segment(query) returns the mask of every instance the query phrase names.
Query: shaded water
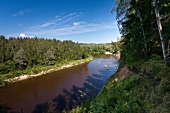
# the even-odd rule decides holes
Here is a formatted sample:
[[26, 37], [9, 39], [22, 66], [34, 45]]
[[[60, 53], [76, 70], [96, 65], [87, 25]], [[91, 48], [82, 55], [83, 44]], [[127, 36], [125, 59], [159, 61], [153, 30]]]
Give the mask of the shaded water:
[[117, 61], [113, 56], [107, 55], [96, 55], [93, 60], [87, 63], [69, 68], [48, 74], [34, 78], [33, 78], [15, 83], [5, 88], [0, 89], [0, 111], [3, 112], [11, 110], [9, 111], [28, 113], [39, 113], [52, 112], [59, 113], [63, 110], [65, 109], [67, 111], [80, 104], [86, 99], [98, 94], [101, 89], [102, 88], [109, 77], [116, 72], [118, 66], [118, 62]]

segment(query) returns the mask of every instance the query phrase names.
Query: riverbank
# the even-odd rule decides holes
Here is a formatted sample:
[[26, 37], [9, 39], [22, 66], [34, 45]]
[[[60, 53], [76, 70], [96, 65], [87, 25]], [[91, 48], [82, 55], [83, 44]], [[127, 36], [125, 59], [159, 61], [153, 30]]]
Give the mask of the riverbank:
[[[111, 77], [107, 80], [106, 85], [110, 82], [116, 78], [118, 78], [120, 81], [120, 79], [130, 75], [131, 74], [133, 73], [128, 69], [126, 65], [122, 67], [119, 67], [116, 73], [111, 76], [109, 76]], [[119, 51], [115, 54], [113, 54], [115, 58], [119, 61], [120, 59], [120, 51]]]
[[109, 78], [106, 83], [105, 86], [110, 82], [111, 82], [115, 79], [117, 78], [119, 80], [132, 74], [132, 71], [129, 70], [126, 65], [118, 69], [118, 71]]
[[113, 56], [115, 56], [115, 57], [119, 62], [120, 58], [120, 51], [117, 51], [117, 53], [114, 53]]
[[72, 61], [68, 61], [61, 65], [47, 66], [44, 70], [44, 67], [40, 68], [39, 67], [38, 73], [35, 73], [31, 72], [31, 74], [22, 74], [16, 77], [12, 78], [5, 79], [4, 82], [8, 83], [12, 83], [28, 79], [33, 77], [37, 77], [42, 75], [56, 71], [57, 71], [68, 68], [78, 65], [79, 65], [90, 61], [94, 58], [91, 56], [85, 59], [78, 60]]

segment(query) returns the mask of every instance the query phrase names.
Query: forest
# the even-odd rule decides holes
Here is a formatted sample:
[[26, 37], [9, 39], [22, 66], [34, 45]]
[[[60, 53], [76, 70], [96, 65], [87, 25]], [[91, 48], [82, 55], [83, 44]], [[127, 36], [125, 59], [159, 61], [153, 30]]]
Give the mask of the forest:
[[86, 43], [80, 43], [81, 47], [85, 48], [88, 53], [93, 54], [104, 54], [105, 52], [116, 53], [119, 49], [119, 42], [112, 42], [110, 43], [97, 44], [93, 43], [88, 44]]
[[6, 78], [12, 78], [19, 75], [24, 74], [37, 73], [41, 68], [53, 65], [58, 65], [65, 62], [74, 60], [85, 59], [89, 56], [85, 49], [78, 44], [69, 40], [63, 41], [64, 42], [54, 39], [47, 39], [35, 37], [35, 38], [24, 37], [26, 38], [17, 37], [19, 38], [11, 37], [8, 39], [3, 36], [0, 36], [0, 75], [1, 85]]
[[0, 37], [0, 85], [3, 86], [5, 85], [4, 80], [8, 79], [9, 78], [13, 78], [23, 74], [36, 74], [41, 71], [52, 67], [53, 66], [59, 67], [61, 64], [65, 64], [69, 62], [88, 58], [93, 54], [104, 54], [105, 52], [109, 52], [114, 53], [118, 51], [118, 46], [116, 42], [109, 43], [103, 44], [96, 44], [76, 43], [69, 40], [62, 41], [54, 39], [47, 39], [36, 37], [32, 38], [28, 37], [21, 38], [23, 37], [16, 37], [18, 38], [12, 37], [8, 38], [8, 39], [2, 35]]
[[170, 25], [170, 4], [169, 0], [151, 0], [147, 1], [147, 0], [142, 1], [130, 0], [126, 0], [123, 2], [117, 2], [118, 6], [118, 7], [114, 9], [116, 10], [117, 14], [117, 20], [119, 29], [121, 34], [122, 34], [121, 47], [121, 62], [124, 62], [124, 64], [128, 64], [129, 66], [134, 63], [140, 61], [145, 61], [151, 58], [156, 57], [161, 57], [163, 60], [164, 58], [165, 68], [168, 63], [170, 56], [170, 31], [169, 33]]
[[170, 4], [170, 0], [116, 0], [116, 7], [112, 7], [112, 12], [116, 11], [118, 27], [122, 37], [120, 41], [120, 54], [121, 52], [120, 66], [118, 72], [124, 66], [128, 67], [129, 70], [133, 73], [127, 77], [123, 79], [118, 80], [116, 77], [103, 88], [99, 95], [95, 97], [91, 100], [87, 100], [85, 104], [75, 108], [70, 112], [75, 113], [99, 113], [103, 112], [110, 113], [169, 113], [170, 111], [170, 66], [169, 68], [170, 60]]

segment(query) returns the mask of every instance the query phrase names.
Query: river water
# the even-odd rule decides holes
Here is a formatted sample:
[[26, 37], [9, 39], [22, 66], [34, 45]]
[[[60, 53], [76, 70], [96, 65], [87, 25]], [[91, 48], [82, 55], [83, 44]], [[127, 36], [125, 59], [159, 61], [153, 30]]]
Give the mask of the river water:
[[25, 80], [14, 83], [4, 88], [0, 88], [0, 112], [9, 112], [9, 111], [25, 113], [47, 113], [45, 112], [59, 113], [63, 110], [69, 111], [71, 109], [82, 103], [86, 100], [91, 98], [93, 96], [97, 95], [100, 91], [109, 77], [116, 72], [118, 66], [118, 62], [117, 61], [113, 56], [107, 55], [95, 55], [93, 60], [87, 63], [82, 64], [80, 65], [65, 69], [38, 77]]

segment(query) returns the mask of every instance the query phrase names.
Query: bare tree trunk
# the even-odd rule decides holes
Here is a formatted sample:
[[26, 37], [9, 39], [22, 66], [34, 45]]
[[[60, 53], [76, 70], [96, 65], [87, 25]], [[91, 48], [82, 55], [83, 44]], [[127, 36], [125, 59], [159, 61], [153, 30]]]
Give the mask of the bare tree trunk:
[[153, 0], [153, 4], [155, 8], [156, 19], [159, 33], [161, 41], [163, 54], [165, 65], [165, 67], [167, 67], [167, 63], [166, 52], [165, 47], [164, 38], [162, 34], [162, 27], [160, 19], [159, 11], [158, 10], [158, 6], [156, 2], [157, 2], [157, 0]]

